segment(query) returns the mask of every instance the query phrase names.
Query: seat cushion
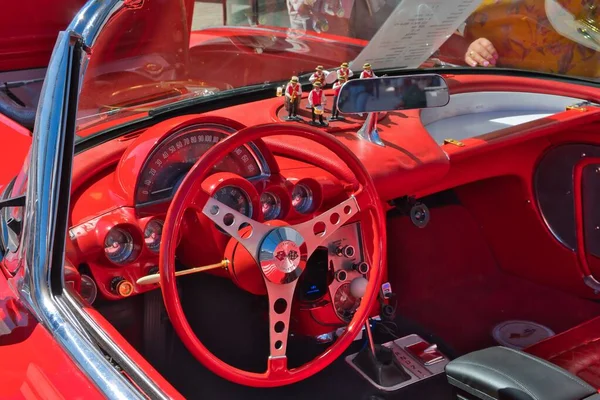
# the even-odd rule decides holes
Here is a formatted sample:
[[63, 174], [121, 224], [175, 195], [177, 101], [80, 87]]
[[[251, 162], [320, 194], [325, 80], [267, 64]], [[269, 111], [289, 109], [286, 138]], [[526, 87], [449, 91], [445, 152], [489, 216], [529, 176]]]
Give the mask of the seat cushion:
[[531, 354], [549, 361], [567, 370], [598, 389], [600, 389], [600, 316], [593, 319], [555, 336], [551, 337], [524, 350]]
[[488, 400], [497, 399], [543, 400], [564, 400], [587, 399], [597, 393], [596, 389], [582, 380], [570, 374], [566, 371], [547, 361], [517, 350], [498, 346], [472, 352], [453, 360], [445, 366], [445, 370], [449, 383], [457, 388], [461, 392], [467, 393], [471, 397]]

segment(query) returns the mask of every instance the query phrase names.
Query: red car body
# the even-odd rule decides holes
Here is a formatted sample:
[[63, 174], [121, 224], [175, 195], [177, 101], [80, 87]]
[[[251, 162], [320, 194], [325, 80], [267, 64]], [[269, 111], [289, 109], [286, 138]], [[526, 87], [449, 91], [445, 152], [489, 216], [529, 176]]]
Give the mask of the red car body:
[[[210, 29], [190, 33], [192, 20], [175, 1], [169, 7], [158, 7], [144, 18], [147, 30], [164, 29], [181, 35], [164, 35], [164, 41], [144, 41], [144, 29], [135, 30], [135, 35], [121, 29], [135, 18], [136, 1], [125, 1], [133, 12], [116, 18], [94, 49], [104, 58], [92, 58], [88, 67], [95, 75], [86, 75], [82, 92], [94, 94], [80, 99], [81, 109], [101, 110], [105, 107], [127, 104], [133, 98], [161, 99], [174, 89], [156, 84], [161, 81], [200, 82], [223, 89], [284, 79], [293, 61], [295, 73], [310, 72], [317, 64], [328, 68], [337, 67], [337, 60], [354, 58], [367, 42], [333, 35], [307, 36], [295, 43], [284, 29], [241, 27]], [[342, 140], [357, 154], [370, 174], [383, 202], [395, 200], [397, 186], [418, 197], [501, 175], [519, 176], [525, 183], [525, 198], [532, 198], [533, 177], [529, 173], [533, 159], [528, 152], [547, 148], [549, 134], [555, 144], [568, 143], [568, 129], [576, 128], [583, 139], [594, 142], [600, 109], [593, 106], [584, 111], [572, 109], [526, 125], [503, 130], [495, 136], [466, 139], [462, 147], [449, 142], [439, 147], [421, 124], [419, 111], [394, 112], [382, 133], [389, 147], [364, 149], [358, 146], [353, 136]], [[0, 285], [0, 334], [0, 359], [5, 361], [0, 369], [0, 393], [3, 398], [78, 399], [103, 398], [100, 392], [55, 340], [51, 334], [22, 303], [15, 288], [22, 275], [18, 254], [12, 252], [2, 261]], [[135, 149], [126, 150], [136, 133], [91, 149], [75, 157], [70, 226], [88, 221], [90, 216], [108, 214], [113, 219], [134, 220], [133, 210], [115, 212], [116, 208], [131, 204], [143, 148], [149, 148], [167, 132], [149, 128], [145, 142]], [[9, 23], [0, 25], [0, 71], [47, 67], [57, 31], [64, 29], [81, 5], [81, 1], [72, 1], [60, 7], [48, 2], [27, 15], [27, 25], [20, 19], [9, 19]], [[444, 76], [454, 94], [484, 90], [518, 92], [526, 86], [531, 93], [557, 94], [600, 101], [600, 88], [522, 77], [469, 75], [456, 75], [450, 72]], [[3, 156], [4, 165], [0, 172], [0, 188], [5, 187], [16, 175], [22, 183], [32, 140], [31, 131], [0, 114], [0, 138], [11, 147]], [[295, 180], [307, 179], [323, 170], [347, 175], [349, 171], [333, 162], [327, 150], [301, 147], [303, 142], [289, 143], [275, 141], [270, 143], [284, 153], [314, 164], [309, 168], [294, 160], [280, 161], [280, 168], [291, 171], [289, 177]], [[561, 260], [575, 260], [575, 256], [563, 249], [551, 248], [537, 269], [512, 272], [533, 278], [551, 264], [553, 272], [544, 276], [547, 284], [587, 296], [587, 288], [578, 276], [560, 265]], [[88, 306], [86, 311], [164, 392], [173, 398], [183, 397], [148, 363], [100, 313]], [[252, 103], [212, 112], [209, 118], [231, 118], [246, 126], [275, 121], [281, 108], [280, 99], [263, 100], [259, 110]], [[156, 55], [156, 59], [133, 63], [131, 70], [117, 67], [135, 55], [132, 45], [148, 47], [145, 53]], [[326, 328], [304, 316], [298, 323], [303, 331], [315, 335], [326, 333]], [[323, 183], [321, 198], [336, 199], [343, 189], [333, 180]], [[148, 260], [143, 257], [126, 271], [132, 282], [145, 274]], [[82, 137], [122, 122], [120, 118], [83, 128], [78, 134]], [[76, 288], [81, 284], [75, 270], [67, 264], [65, 280]], [[74, 265], [85, 250], [75, 249], [68, 242], [66, 255]], [[600, 259], [584, 256], [588, 271], [600, 272]], [[186, 116], [163, 123], [160, 128], [169, 130], [191, 118]], [[20, 3], [8, 3], [9, 15], [23, 15]], [[95, 278], [108, 281], [117, 273], [108, 269]], [[120, 161], [126, 174], [105, 171]], [[336, 318], [332, 311], [324, 311], [318, 316], [327, 322]], [[102, 285], [99, 291], [107, 298], [119, 298]], [[155, 21], [177, 21], [174, 27], [159, 27]], [[357, 130], [361, 123], [353, 123], [336, 132]], [[547, 232], [540, 235], [540, 248], [551, 238]], [[91, 189], [84, 183], [102, 174]], [[512, 164], [497, 162], [509, 158], [516, 153]], [[249, 292], [261, 292], [250, 283]], [[526, 218], [538, 219], [521, 209]], [[258, 51], [267, 56], [259, 58], [253, 57]], [[129, 90], [139, 87], [133, 96]]]

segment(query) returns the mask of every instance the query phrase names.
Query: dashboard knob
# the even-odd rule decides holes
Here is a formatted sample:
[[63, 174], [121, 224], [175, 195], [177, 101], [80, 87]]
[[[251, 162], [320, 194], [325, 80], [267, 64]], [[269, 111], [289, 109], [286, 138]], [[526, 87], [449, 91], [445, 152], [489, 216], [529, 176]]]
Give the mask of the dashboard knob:
[[110, 283], [111, 291], [116, 294], [123, 297], [128, 297], [133, 293], [134, 289], [133, 284], [129, 281], [122, 277], [114, 277]]
[[347, 246], [341, 246], [336, 248], [336, 254], [341, 257], [352, 258], [355, 254], [355, 250], [354, 246], [350, 245], [345, 245]]
[[368, 284], [368, 280], [363, 277], [359, 277], [352, 280], [350, 284], [350, 292], [353, 297], [358, 298], [362, 298], [366, 292], [366, 288]]
[[336, 279], [338, 282], [342, 282], [346, 281], [347, 277], [347, 272], [344, 270], [338, 270], [335, 275]]
[[365, 262], [361, 262], [353, 265], [353, 269], [360, 273], [361, 274], [367, 274], [370, 268], [368, 264]]

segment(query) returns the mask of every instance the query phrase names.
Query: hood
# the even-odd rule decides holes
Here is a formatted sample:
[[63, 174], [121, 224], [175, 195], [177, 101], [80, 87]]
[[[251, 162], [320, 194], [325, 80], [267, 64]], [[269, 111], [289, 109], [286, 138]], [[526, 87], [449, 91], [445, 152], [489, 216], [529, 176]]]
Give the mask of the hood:
[[5, 71], [47, 67], [59, 31], [66, 29], [81, 7], [85, 4], [86, 0], [63, 0], [59, 2], [52, 0], [34, 0], [32, 1], [5, 1], [2, 5], [2, 21], [0, 25], [0, 72]]

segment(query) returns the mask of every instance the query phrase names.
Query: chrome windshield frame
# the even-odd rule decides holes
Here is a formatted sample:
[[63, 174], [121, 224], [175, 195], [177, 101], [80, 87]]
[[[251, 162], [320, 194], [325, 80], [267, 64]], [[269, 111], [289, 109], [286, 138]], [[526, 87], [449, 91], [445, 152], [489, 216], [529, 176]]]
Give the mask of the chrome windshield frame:
[[[71, 167], [74, 155], [74, 125], [80, 87], [87, 62], [87, 55], [78, 49], [89, 47], [95, 40], [110, 17], [125, 5], [124, 0], [90, 0], [77, 15], [66, 31], [60, 32], [48, 67], [39, 102], [31, 149], [23, 230], [20, 246], [23, 278], [18, 284], [18, 289], [26, 305], [76, 364], [106, 398], [115, 399], [141, 399], [145, 398], [107, 359], [99, 347], [81, 327], [73, 322], [73, 316], [65, 306], [70, 294], [64, 288], [64, 278], [58, 291], [53, 276], [64, 277], [64, 243], [58, 242], [67, 237], [68, 215], [58, 209], [68, 209], [71, 185]], [[124, 364], [135, 365], [128, 357]], [[161, 397], [168, 397], [159, 391]]]

